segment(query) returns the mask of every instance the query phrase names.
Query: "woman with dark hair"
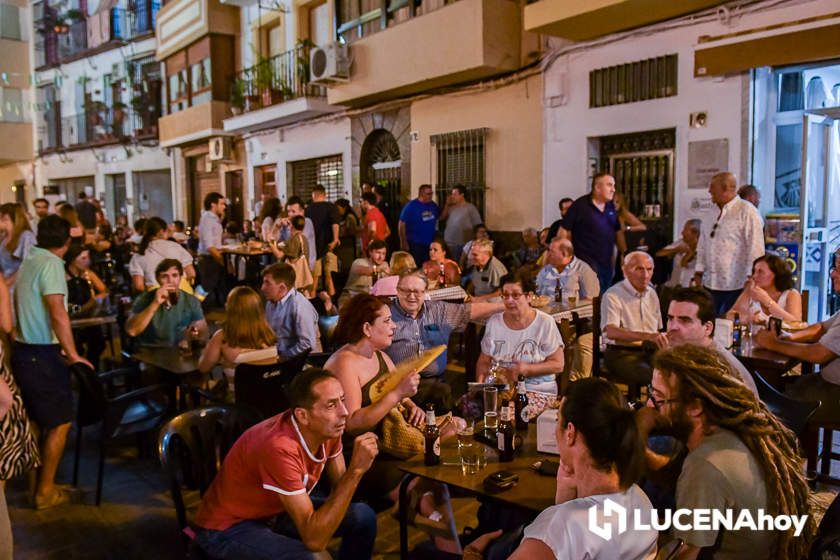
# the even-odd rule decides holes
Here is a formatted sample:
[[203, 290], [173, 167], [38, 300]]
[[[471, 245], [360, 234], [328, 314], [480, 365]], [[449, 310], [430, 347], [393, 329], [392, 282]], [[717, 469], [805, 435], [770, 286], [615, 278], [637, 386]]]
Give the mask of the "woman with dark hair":
[[737, 311], [743, 321], [747, 318], [754, 323], [765, 324], [769, 316], [777, 317], [789, 322], [802, 322], [802, 302], [801, 295], [794, 287], [792, 272], [784, 260], [776, 255], [769, 253], [756, 259], [753, 264], [753, 273], [732, 308], [727, 312], [726, 317], [731, 319]]
[[77, 212], [73, 205], [68, 203], [64, 203], [59, 208], [57, 205], [57, 214], [69, 222], [71, 227], [70, 232], [71, 244], [76, 244], [83, 245], [85, 240], [85, 231]]
[[268, 197], [263, 204], [258, 219], [260, 226], [260, 235], [263, 242], [272, 242], [277, 241], [279, 228], [279, 218], [282, 212], [282, 205], [278, 197]]
[[[607, 540], [589, 530], [589, 509], [596, 506], [602, 514], [607, 499], [614, 503], [646, 521], [650, 520], [653, 505], [636, 482], [642, 477], [645, 452], [632, 411], [627, 405], [618, 389], [612, 383], [600, 378], [586, 378], [571, 383], [558, 411], [555, 435], [560, 457], [555, 504], [542, 512], [524, 531], [523, 540], [509, 558], [513, 560], [582, 560], [588, 558], [612, 558], [628, 560], [653, 558], [657, 552], [657, 530], [636, 528], [616, 534]], [[490, 534], [465, 548], [463, 560], [472, 560], [484, 557], [483, 550], [490, 538], [498, 535]]]
[[31, 227], [23, 207], [17, 203], [5, 203], [0, 206], [0, 234], [2, 238], [0, 242], [0, 270], [9, 286], [14, 284], [18, 268], [29, 253], [30, 248], [36, 244], [36, 237]]
[[[90, 249], [80, 245], [71, 245], [64, 256], [65, 266], [65, 277], [67, 284], [67, 302], [71, 319], [87, 317], [95, 314], [98, 306], [105, 300], [109, 293], [105, 284], [91, 268]], [[99, 367], [99, 359], [105, 348], [105, 338], [102, 333], [102, 326], [92, 326], [79, 329], [74, 329], [73, 333], [76, 345], [80, 352], [85, 349], [83, 354], [87, 360], [97, 368]]]
[[335, 250], [342, 267], [342, 272], [348, 272], [350, 265], [359, 253], [359, 235], [360, 223], [358, 217], [347, 199], [341, 198], [335, 201], [341, 221], [339, 223], [339, 237], [340, 243], [337, 249]]
[[166, 222], [158, 217], [153, 217], [146, 220], [141, 241], [137, 253], [133, 255], [129, 263], [129, 271], [132, 281], [132, 287], [135, 292], [139, 293], [158, 285], [155, 274], [156, 266], [165, 259], [177, 259], [183, 267], [185, 282], [180, 286], [191, 294], [191, 285], [195, 277], [195, 271], [192, 255], [178, 243], [168, 239], [168, 228]]
[[441, 236], [436, 236], [430, 244], [429, 249], [429, 260], [423, 263], [422, 270], [429, 280], [431, 290], [441, 286], [440, 278], [443, 274], [444, 286], [459, 286], [461, 279], [461, 270], [457, 263], [451, 259], [448, 246]]

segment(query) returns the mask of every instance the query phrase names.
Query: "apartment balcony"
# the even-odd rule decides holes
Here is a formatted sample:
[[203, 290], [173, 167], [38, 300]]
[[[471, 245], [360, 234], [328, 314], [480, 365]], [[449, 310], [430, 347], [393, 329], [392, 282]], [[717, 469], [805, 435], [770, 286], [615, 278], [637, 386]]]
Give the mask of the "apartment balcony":
[[[87, 24], [88, 28], [88, 48], [93, 49], [108, 43], [121, 43], [152, 35], [154, 31], [153, 21], [158, 10], [153, 8], [150, 1], [138, 2], [138, 7], [132, 11], [120, 8], [112, 8], [95, 14], [89, 17]], [[143, 10], [138, 8], [144, 6]]]
[[[359, 105], [412, 94], [440, 87], [487, 78], [516, 70], [521, 67], [522, 22], [520, 5], [510, 0], [459, 0], [419, 15], [414, 12], [414, 2], [396, 4], [403, 6], [393, 11], [394, 6], [387, 8], [388, 14], [366, 14], [339, 27], [339, 32], [350, 33], [355, 25], [362, 31], [379, 16], [385, 28], [370, 35], [364, 35], [351, 42], [352, 69], [349, 82], [329, 85], [328, 100], [330, 104]], [[426, 0], [421, 7], [431, 2]]]
[[64, 149], [79, 149], [126, 142], [132, 139], [142, 140], [157, 139], [157, 118], [154, 108], [145, 108], [137, 110], [120, 107], [115, 108], [95, 107], [76, 114], [63, 116], [59, 118], [49, 117], [44, 132], [39, 142], [39, 152], [43, 154]]
[[210, 137], [224, 134], [223, 121], [229, 113], [229, 104], [223, 101], [211, 100], [162, 117], [158, 120], [160, 144], [163, 148], [205, 139]]
[[584, 41], [631, 29], [640, 27], [717, 6], [726, 2], [719, 0], [683, 0], [674, 2], [658, 0], [539, 0], [524, 7], [524, 30], [531, 32], [555, 36], [574, 41]]
[[33, 138], [33, 125], [29, 122], [12, 122], [0, 121], [0, 137], [7, 140], [0, 143], [0, 165], [4, 165], [15, 162], [32, 160], [33, 156], [32, 142]]
[[84, 20], [78, 20], [66, 26], [66, 32], [63, 32], [58, 35], [58, 55], [61, 60], [75, 58], [80, 54], [87, 50], [87, 22]]
[[326, 87], [309, 84], [309, 46], [301, 45], [294, 49], [267, 59], [238, 73], [231, 87], [231, 110], [234, 116], [224, 120], [224, 131], [247, 132], [274, 127], [342, 110], [342, 108], [329, 105], [326, 99]]

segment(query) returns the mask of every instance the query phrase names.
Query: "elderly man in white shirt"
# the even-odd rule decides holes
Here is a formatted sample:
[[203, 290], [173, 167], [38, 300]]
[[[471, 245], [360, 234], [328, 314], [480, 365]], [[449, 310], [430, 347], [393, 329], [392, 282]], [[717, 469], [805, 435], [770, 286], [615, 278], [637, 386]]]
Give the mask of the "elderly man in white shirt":
[[656, 292], [650, 284], [654, 266], [653, 258], [645, 252], [634, 251], [626, 255], [622, 268], [625, 279], [605, 292], [601, 302], [601, 332], [607, 346], [604, 356], [607, 377], [615, 381], [629, 385], [629, 398], [638, 398], [640, 386], [650, 383], [652, 374], [651, 361], [655, 349], [667, 347], [668, 339], [665, 333], [659, 332], [663, 326], [659, 299]]
[[702, 285], [711, 293], [714, 300], [716, 316], [721, 316], [734, 305], [752, 271], [752, 262], [765, 254], [762, 220], [755, 206], [737, 196], [737, 180], [733, 174], [728, 172], [715, 175], [710, 182], [709, 192], [713, 202], [719, 210], [717, 217], [707, 216], [698, 245], [694, 279], [695, 285]]
[[[554, 296], [558, 281], [564, 294], [573, 295], [581, 300], [592, 299], [600, 294], [600, 284], [598, 276], [588, 264], [575, 257], [572, 242], [566, 239], [555, 239], [550, 243], [545, 259], [546, 263], [537, 276], [537, 293], [541, 295]], [[592, 348], [593, 340], [591, 319], [584, 319], [578, 326], [577, 338], [573, 353], [570, 375], [572, 381], [591, 375], [592, 363]]]

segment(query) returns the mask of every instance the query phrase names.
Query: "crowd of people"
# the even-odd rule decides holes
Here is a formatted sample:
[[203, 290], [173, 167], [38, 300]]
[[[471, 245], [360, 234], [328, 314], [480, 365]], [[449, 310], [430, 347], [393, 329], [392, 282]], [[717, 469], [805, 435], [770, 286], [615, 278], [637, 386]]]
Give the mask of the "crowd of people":
[[[520, 247], [502, 254], [464, 187], [453, 187], [441, 209], [427, 184], [397, 214], [378, 188], [364, 185], [358, 208], [345, 199], [329, 202], [322, 186], [312, 188], [312, 199], [263, 197], [254, 220], [236, 225], [225, 219], [227, 202], [218, 192], [205, 195], [200, 221], [193, 229], [155, 217], [109, 225], [97, 201], [81, 195], [76, 205], [34, 201], [34, 220], [20, 203], [0, 205], [0, 319], [2, 363], [0, 370], [0, 480], [36, 469], [31, 502], [38, 509], [56, 507], [70, 500], [70, 490], [54, 481], [74, 413], [69, 365], [102, 369], [105, 344], [99, 327], [71, 329], [71, 319], [114, 311], [119, 301], [126, 302], [123, 330], [131, 347], [203, 345], [197, 370], [218, 380], [234, 395], [237, 363], [289, 363], [296, 373], [287, 390], [288, 409], [249, 428], [231, 449], [196, 515], [196, 543], [213, 558], [306, 558], [324, 550], [334, 536], [342, 537], [339, 558], [370, 558], [376, 538], [376, 516], [366, 501], [396, 499], [405, 457], [384, 438], [385, 425], [398, 415], [408, 427], [422, 428], [428, 407], [454, 416], [441, 437], [456, 435], [459, 389], [451, 384], [449, 351], [380, 394], [376, 388], [399, 364], [441, 344], [476, 321], [484, 324], [475, 371], [477, 382], [501, 382], [560, 400], [555, 434], [559, 455], [555, 504], [538, 515], [517, 518], [524, 531], [502, 524], [461, 542], [444, 485], [421, 483], [411, 486], [413, 523], [429, 531], [440, 558], [651, 558], [662, 539], [656, 531], [629, 531], [608, 542], [586, 530], [587, 510], [608, 500], [648, 513], [663, 504], [684, 508], [728, 508], [791, 515], [808, 514], [808, 492], [795, 435], [761, 403], [754, 376], [714, 334], [716, 318], [728, 318], [763, 326], [771, 316], [792, 324], [803, 320], [802, 298], [783, 259], [764, 250], [761, 218], [755, 206], [738, 195], [734, 174], [716, 174], [708, 187], [717, 213], [685, 223], [679, 240], [652, 253], [629, 245], [629, 234], [646, 228], [616, 196], [613, 176], [599, 172], [586, 196], [560, 200], [560, 218], [547, 229], [524, 228]], [[757, 329], [755, 344], [821, 367], [819, 372], [789, 383], [788, 394], [800, 400], [823, 400], [817, 416], [831, 420], [840, 408], [840, 320], [837, 316], [792, 334]], [[681, 540], [678, 558], [803, 558], [816, 527], [810, 519], [802, 535], [676, 529], [671, 536]], [[599, 302], [600, 324], [581, 319], [571, 340], [565, 340], [540, 298], [579, 307]], [[253, 240], [264, 250], [257, 279], [242, 283], [225, 247]], [[0, 559], [12, 549], [7, 515], [0, 509]], [[436, 289], [462, 287], [465, 301], [434, 299]], [[321, 340], [320, 319], [338, 315], [331, 340]], [[600, 378], [592, 377], [595, 339], [604, 352]], [[840, 251], [830, 271], [834, 289], [840, 293]], [[308, 357], [327, 350], [323, 367], [303, 367]], [[216, 326], [206, 319], [209, 310], [224, 310], [224, 321]], [[673, 260], [671, 272], [655, 270], [665, 259]], [[571, 381], [562, 395], [558, 381], [565, 375]], [[654, 436], [669, 436], [665, 452]], [[627, 401], [647, 404], [634, 412]]]

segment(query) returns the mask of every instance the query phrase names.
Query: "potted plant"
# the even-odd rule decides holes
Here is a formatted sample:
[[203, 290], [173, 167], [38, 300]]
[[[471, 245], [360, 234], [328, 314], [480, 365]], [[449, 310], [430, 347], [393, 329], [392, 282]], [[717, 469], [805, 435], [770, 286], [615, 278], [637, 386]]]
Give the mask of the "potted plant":
[[273, 104], [274, 76], [273, 68], [269, 59], [261, 58], [255, 68], [255, 78], [254, 83], [262, 99], [262, 103], [263, 107], [267, 107]]
[[238, 77], [233, 80], [231, 87], [230, 100], [231, 106], [231, 110], [234, 115], [241, 114], [245, 109], [245, 102], [246, 104], [245, 96], [246, 84], [244, 80]]

